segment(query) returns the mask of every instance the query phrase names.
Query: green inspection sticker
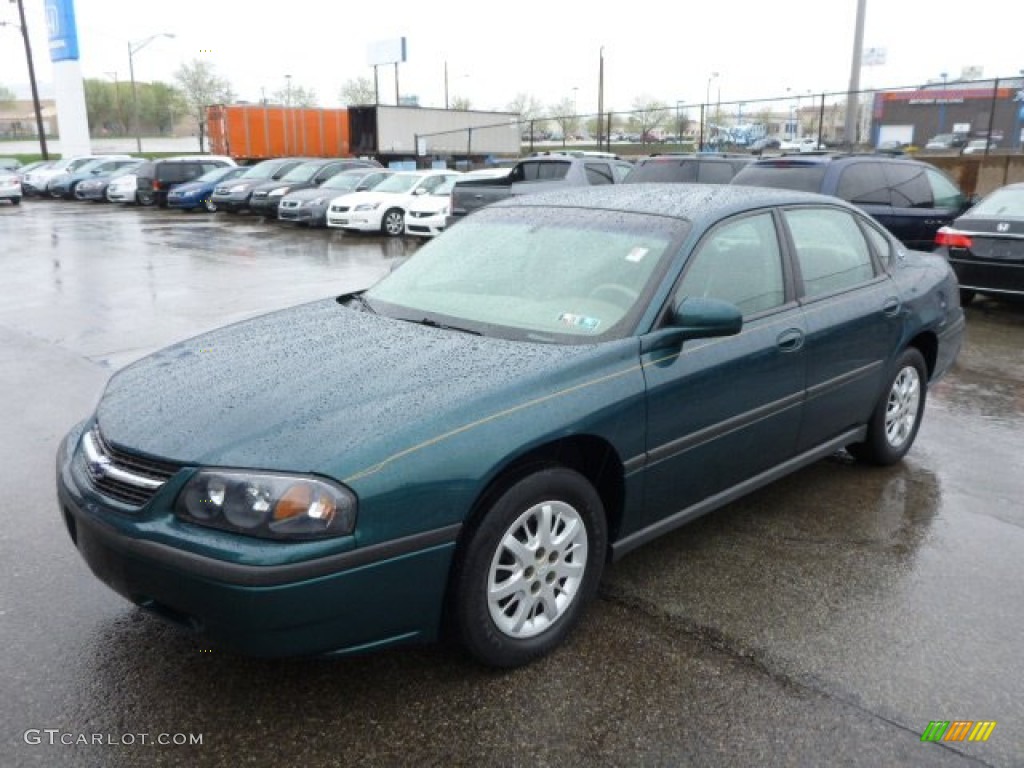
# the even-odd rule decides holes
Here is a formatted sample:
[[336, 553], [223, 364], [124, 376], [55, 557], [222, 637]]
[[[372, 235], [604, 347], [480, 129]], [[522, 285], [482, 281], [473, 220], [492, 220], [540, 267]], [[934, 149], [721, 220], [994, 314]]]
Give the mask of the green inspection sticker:
[[558, 322], [570, 326], [593, 332], [601, 323], [600, 319], [569, 313], [562, 313], [558, 318]]

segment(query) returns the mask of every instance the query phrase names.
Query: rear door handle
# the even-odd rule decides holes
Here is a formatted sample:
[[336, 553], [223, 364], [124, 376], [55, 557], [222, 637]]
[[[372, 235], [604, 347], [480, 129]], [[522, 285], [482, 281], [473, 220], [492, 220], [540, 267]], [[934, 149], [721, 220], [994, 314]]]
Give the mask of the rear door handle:
[[792, 352], [801, 349], [804, 343], [804, 334], [802, 330], [795, 328], [791, 328], [781, 332], [777, 338], [777, 345], [782, 352]]

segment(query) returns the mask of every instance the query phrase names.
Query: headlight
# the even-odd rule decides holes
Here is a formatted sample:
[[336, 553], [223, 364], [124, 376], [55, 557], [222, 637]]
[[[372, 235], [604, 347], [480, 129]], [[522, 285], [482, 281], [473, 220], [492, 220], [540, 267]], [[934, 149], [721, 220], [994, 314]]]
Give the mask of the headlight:
[[241, 192], [247, 190], [247, 185], [243, 184], [238, 184], [240, 185], [235, 185], [229, 188], [229, 193]]
[[304, 205], [310, 207], [315, 207], [323, 205], [327, 199], [325, 198], [318, 198], [306, 201]]
[[359, 204], [354, 207], [353, 211], [362, 211], [375, 210], [379, 207], [380, 203], [362, 203], [364, 204]]
[[286, 186], [273, 189], [268, 192], [268, 196], [281, 196], [286, 195], [290, 188]]
[[308, 539], [352, 534], [355, 525], [357, 504], [355, 495], [347, 488], [324, 479], [310, 476], [273, 473], [207, 470], [199, 470], [181, 491], [175, 505], [175, 513], [181, 519], [202, 525], [264, 538], [283, 539]]

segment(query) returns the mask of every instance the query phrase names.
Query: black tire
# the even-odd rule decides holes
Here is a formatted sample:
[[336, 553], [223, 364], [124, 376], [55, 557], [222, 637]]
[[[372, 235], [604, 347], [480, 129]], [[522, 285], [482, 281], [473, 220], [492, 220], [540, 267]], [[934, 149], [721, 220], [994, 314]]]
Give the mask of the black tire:
[[384, 235], [391, 237], [396, 237], [402, 235], [405, 229], [404, 218], [404, 212], [398, 208], [393, 208], [385, 212], [382, 218], [381, 230]]
[[142, 206], [153, 206], [156, 202], [155, 192], [147, 191], [137, 191], [136, 198], [137, 203]]
[[961, 288], [959, 292], [961, 306], [965, 307], [971, 304], [976, 297], [976, 292], [971, 289], [965, 289]]
[[[479, 661], [493, 667], [508, 668], [523, 665], [550, 652], [565, 640], [596, 593], [605, 559], [607, 539], [605, 512], [600, 496], [581, 474], [563, 467], [546, 467], [521, 478], [494, 497], [462, 543], [453, 574], [450, 608], [454, 631], [465, 649]], [[493, 580], [498, 590], [503, 583], [509, 594], [492, 597], [489, 592]], [[549, 520], [547, 533], [540, 521]]]
[[923, 416], [927, 391], [927, 368], [922, 354], [915, 348], [908, 348], [899, 356], [868, 424], [867, 439], [863, 442], [848, 446], [848, 451], [860, 461], [880, 466], [887, 466], [899, 462], [907, 453], [915, 440]]
[[21, 197], [13, 197], [15, 198], [10, 198], [12, 205], [16, 206], [21, 204]]

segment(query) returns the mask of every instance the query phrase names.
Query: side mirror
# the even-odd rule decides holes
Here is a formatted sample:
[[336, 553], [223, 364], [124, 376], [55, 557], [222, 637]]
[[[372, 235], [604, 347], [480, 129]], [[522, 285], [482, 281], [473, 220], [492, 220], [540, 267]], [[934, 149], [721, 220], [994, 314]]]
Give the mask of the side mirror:
[[426, 189], [422, 187], [419, 187], [413, 191], [413, 195], [415, 196], [419, 196], [427, 193]]
[[729, 336], [738, 334], [742, 328], [742, 313], [738, 307], [730, 303], [719, 299], [698, 297], [683, 297], [672, 308], [667, 319], [666, 326], [644, 337], [641, 347], [641, 352], [648, 352], [663, 348], [676, 347], [686, 340]]

